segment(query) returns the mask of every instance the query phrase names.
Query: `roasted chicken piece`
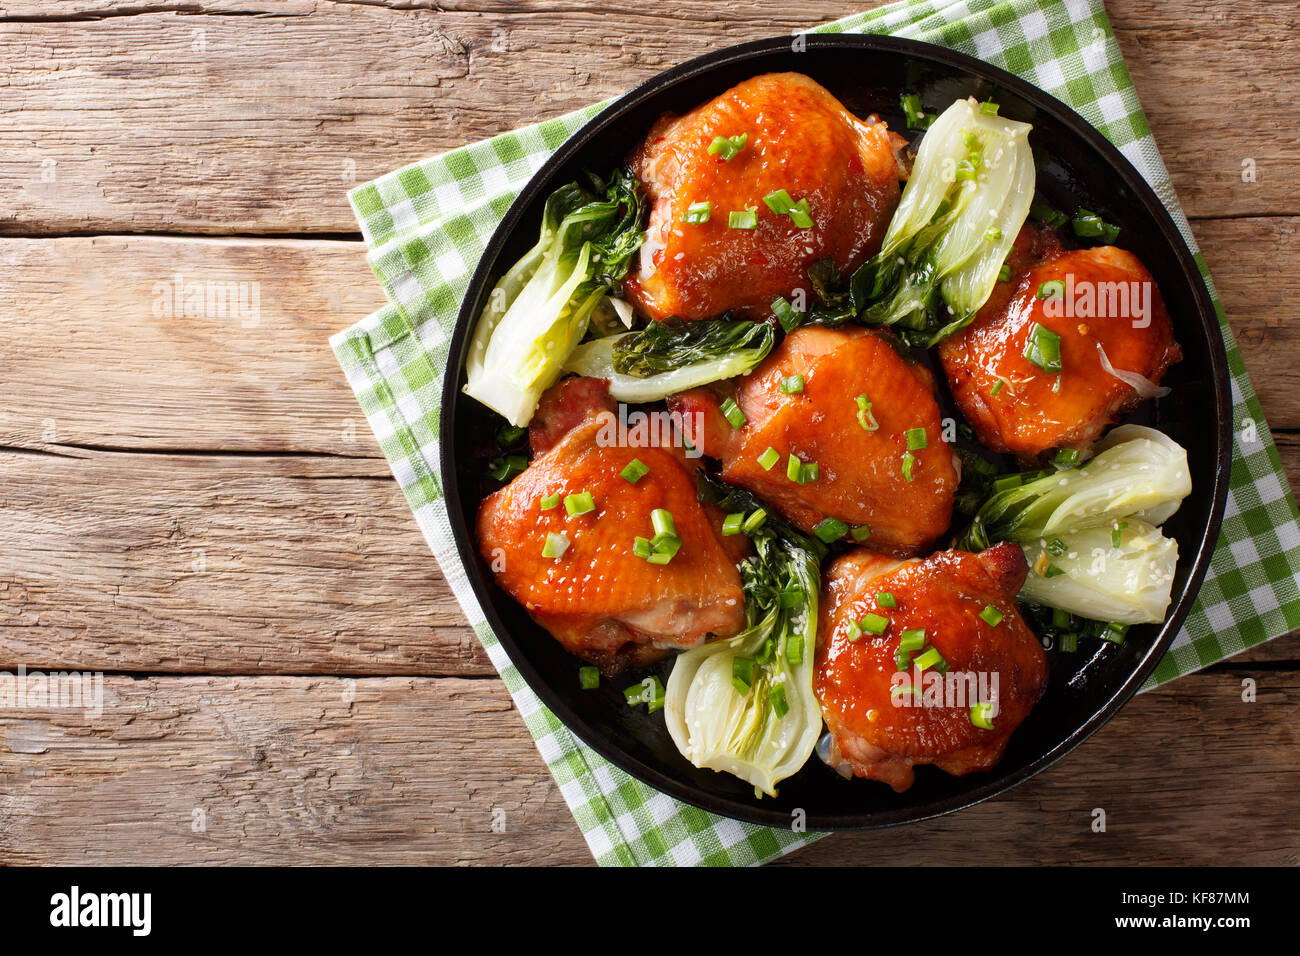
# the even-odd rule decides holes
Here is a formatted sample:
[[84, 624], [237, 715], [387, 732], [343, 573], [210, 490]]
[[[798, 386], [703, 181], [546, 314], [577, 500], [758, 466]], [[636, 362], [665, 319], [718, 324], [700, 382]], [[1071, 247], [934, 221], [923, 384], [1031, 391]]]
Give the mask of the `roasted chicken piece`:
[[[826, 762], [864, 778], [882, 781], [901, 793], [913, 784], [915, 765], [932, 764], [954, 776], [991, 768], [1000, 760], [1009, 739], [1041, 696], [1048, 676], [1044, 649], [1018, 613], [1015, 597], [1028, 572], [1023, 553], [1015, 544], [1003, 543], [977, 554], [955, 551], [939, 552], [924, 560], [900, 562], [859, 549], [840, 557], [828, 568], [823, 593], [814, 685], [831, 736]], [[946, 663], [918, 667], [933, 648]], [[900, 652], [905, 632], [924, 648]], [[971, 709], [979, 703], [993, 706], [976, 716]], [[977, 726], [977, 720], [991, 722], [992, 730]]]
[[[645, 186], [651, 206], [647, 236], [638, 264], [625, 282], [625, 293], [640, 311], [656, 320], [674, 316], [689, 320], [715, 316], [727, 311], [755, 319], [769, 316], [772, 301], [809, 287], [807, 272], [810, 264], [830, 256], [845, 274], [877, 252], [899, 198], [900, 165], [895, 152], [907, 143], [874, 118], [860, 121], [813, 79], [797, 73], [772, 73], [751, 78], [683, 116], [663, 115], [628, 159], [632, 170]], [[772, 211], [764, 198], [781, 190], [795, 203], [806, 199], [812, 226], [802, 229], [791, 215]], [[745, 137], [744, 146], [729, 159], [708, 151], [715, 138]], [[754, 228], [730, 228], [729, 213], [751, 210], [757, 218]], [[709, 220], [696, 224], [684, 220], [691, 205], [710, 203]]]
[[[894, 348], [890, 334], [855, 328], [835, 330], [809, 326], [791, 333], [750, 375], [722, 386], [688, 391], [670, 400], [670, 406], [685, 417], [704, 454], [721, 460], [723, 478], [754, 492], [807, 532], [829, 516], [855, 527], [869, 526], [868, 548], [904, 556], [918, 554], [948, 529], [958, 479], [949, 446], [945, 442], [932, 378], [925, 366], [909, 364]], [[738, 430], [724, 417], [720, 407], [732, 397], [747, 420]], [[814, 474], [791, 478], [800, 467], [815, 464]]]
[[[606, 383], [574, 378], [554, 386], [543, 398], [531, 432], [534, 446], [543, 450], [520, 476], [482, 501], [477, 518], [478, 544], [499, 585], [570, 652], [600, 667], [606, 675], [654, 661], [668, 650], [691, 648], [711, 635], [732, 636], [744, 627], [744, 597], [736, 564], [747, 546], [743, 535], [721, 537], [721, 513], [697, 500], [693, 471], [680, 449], [666, 446], [628, 447], [617, 443]], [[655, 564], [632, 552], [635, 538], [655, 536], [651, 512], [660, 508], [670, 512], [681, 547], [667, 564]], [[589, 493], [594, 510], [570, 515], [564, 498]], [[558, 557], [544, 555], [549, 535], [562, 535], [567, 545]], [[633, 483], [622, 473], [636, 459], [649, 470]]]
[[[985, 447], [1031, 461], [1056, 448], [1087, 449], [1116, 418], [1133, 408], [1154, 389], [1169, 366], [1182, 357], [1166, 309], [1150, 273], [1133, 254], [1110, 245], [1065, 252], [1049, 231], [1032, 225], [1023, 229], [1008, 261], [1011, 282], [1000, 283], [970, 326], [939, 344], [939, 356], [957, 404]], [[1059, 351], [1059, 371], [1049, 369], [1053, 351]]]

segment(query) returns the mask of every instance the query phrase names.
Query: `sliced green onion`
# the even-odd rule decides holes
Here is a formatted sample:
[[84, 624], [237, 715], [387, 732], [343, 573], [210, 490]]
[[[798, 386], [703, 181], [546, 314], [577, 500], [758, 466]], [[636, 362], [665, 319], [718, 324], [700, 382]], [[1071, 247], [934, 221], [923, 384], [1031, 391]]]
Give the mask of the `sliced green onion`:
[[585, 690], [590, 690], [598, 688], [600, 683], [600, 676], [598, 668], [593, 666], [584, 666], [579, 668], [579, 677], [580, 687]]
[[1040, 284], [1036, 293], [1036, 298], [1040, 300], [1055, 297], [1059, 297], [1064, 295], [1064, 284], [1062, 280], [1049, 280]]
[[1052, 621], [1053, 627], [1060, 628], [1065, 628], [1070, 626], [1072, 618], [1069, 612], [1059, 608], [1052, 608]]
[[1061, 337], [1050, 329], [1036, 322], [1031, 325], [1024, 349], [1024, 357], [1030, 362], [1046, 371], [1053, 372], [1062, 372], [1061, 348]]
[[999, 378], [991, 390], [990, 395], [995, 396], [1002, 390], [1006, 383], [1004, 379]]
[[551, 532], [547, 534], [542, 553], [543, 557], [551, 559], [557, 559], [563, 556], [569, 547], [570, 543], [569, 539], [563, 534]]
[[899, 672], [908, 670], [911, 664], [911, 654], [907, 651], [900, 648], [896, 655], [896, 668]]
[[909, 451], [921, 450], [928, 447], [928, 440], [926, 429], [921, 426], [905, 430], [905, 435]]
[[782, 377], [780, 381], [780, 389], [783, 394], [799, 394], [803, 392], [804, 388], [804, 377], [800, 374], [790, 376]]
[[820, 473], [818, 462], [809, 462], [802, 464], [800, 484], [806, 484], [818, 480]]
[[1060, 227], [1068, 221], [1068, 217], [1062, 212], [1047, 204], [1033, 203], [1030, 208], [1030, 216], [1036, 220], [1041, 221], [1054, 228]]
[[900, 636], [900, 650], [905, 651], [917, 651], [924, 647], [927, 632], [923, 629], [910, 629], [902, 632]]
[[999, 270], [998, 281], [1005, 282], [1009, 282], [1011, 278], [1011, 270], [1008, 264], [1004, 263]]
[[729, 228], [750, 230], [756, 228], [757, 224], [757, 214], [756, 207], [751, 207], [744, 210], [737, 210], [729, 212], [728, 223]]
[[1073, 653], [1077, 651], [1077, 641], [1078, 635], [1072, 632], [1068, 632], [1060, 635], [1059, 642], [1059, 647], [1062, 652], [1069, 653]]
[[631, 484], [635, 484], [650, 471], [649, 467], [638, 459], [634, 458], [625, 467], [619, 474]]
[[790, 332], [799, 325], [803, 317], [803, 313], [795, 309], [787, 299], [781, 297], [771, 303], [770, 308], [786, 333]]
[[912, 472], [915, 457], [910, 450], [904, 454], [902, 462], [902, 474], [906, 481], [910, 482], [914, 480]]
[[635, 556], [647, 559], [653, 554], [653, 547], [651, 541], [646, 538], [638, 536], [634, 538], [633, 552]]
[[742, 532], [745, 517], [743, 513], [732, 513], [725, 516], [721, 529], [723, 535], [726, 536], [734, 535]]
[[737, 656], [733, 658], [732, 669], [732, 685], [742, 696], [747, 695], [753, 683], [755, 661], [751, 658]]
[[1001, 492], [1021, 485], [1022, 479], [1019, 474], [1011, 474], [996, 478], [992, 485], [994, 492]]
[[853, 526], [850, 531], [850, 535], [853, 541], [860, 543], [869, 539], [871, 534], [871, 527], [867, 524], [860, 524], [862, 525]]
[[666, 551], [655, 550], [646, 559], [648, 563], [658, 565], [665, 565], [669, 564], [675, 555]]
[[774, 684], [769, 691], [769, 698], [777, 719], [783, 718], [789, 712], [789, 706], [783, 684]]
[[862, 628], [857, 621], [851, 620], [847, 639], [851, 642], [856, 642], [862, 637], [863, 633]]
[[1108, 622], [1104, 631], [1101, 636], [1105, 640], [1117, 644], [1122, 644], [1129, 629], [1129, 625], [1117, 622]]
[[728, 398], [721, 404], [721, 411], [724, 417], [734, 429], [739, 429], [747, 423], [747, 418], [733, 399]]
[[1050, 563], [1043, 573], [1043, 577], [1048, 579], [1065, 574], [1066, 573], [1062, 568]]
[[937, 648], [931, 646], [913, 660], [913, 666], [922, 671], [932, 667], [938, 667], [947, 663]]
[[874, 613], [868, 613], [860, 620], [860, 625], [864, 631], [878, 636], [884, 634], [888, 628], [890, 622], [888, 618]]
[[775, 464], [780, 460], [780, 454], [774, 448], [769, 446], [761, 456], [757, 460], [761, 467], [765, 470], [770, 471]]
[[791, 453], [787, 463], [787, 478], [792, 481], [803, 484], [803, 465], [799, 458]]
[[980, 113], [986, 115], [998, 115], [999, 104], [990, 100], [991, 101], [981, 101], [979, 107]]
[[1052, 464], [1059, 469], [1065, 469], [1077, 466], [1081, 460], [1082, 454], [1079, 449], [1062, 448], [1057, 451], [1052, 459]]
[[811, 228], [814, 224], [811, 216], [810, 207], [807, 199], [803, 198], [798, 201], [789, 211], [788, 215], [794, 225], [801, 229]]
[[800, 633], [791, 633], [787, 635], [785, 642], [785, 657], [788, 663], [796, 666], [802, 663], [803, 659], [804, 643], [804, 636]]
[[489, 462], [489, 477], [496, 481], [507, 481], [526, 470], [528, 463], [526, 458], [522, 455], [514, 454], [494, 459]]
[[981, 619], [991, 626], [995, 627], [999, 625], [1004, 617], [1001, 611], [993, 605], [986, 605], [979, 615]]
[[702, 224], [711, 220], [711, 202], [707, 201], [691, 203], [681, 218], [681, 221], [686, 224]]
[[561, 500], [561, 496], [558, 492], [544, 497], [540, 501], [540, 508], [543, 510], [549, 510], [558, 506]]
[[855, 402], [858, 410], [857, 415], [858, 422], [863, 429], [869, 431], [874, 431], [879, 429], [879, 425], [872, 413], [872, 402], [868, 400], [865, 393], [855, 397]]
[[1071, 222], [1073, 231], [1076, 236], [1088, 238], [1100, 238], [1109, 243], [1113, 243], [1117, 238], [1120, 231], [1119, 227], [1105, 221], [1099, 215], [1081, 207], [1076, 212]]
[[773, 191], [762, 198], [771, 211], [779, 215], [783, 215], [789, 212], [793, 208], [795, 204], [792, 198], [784, 188]]
[[496, 437], [498, 445], [503, 449], [508, 449], [515, 446], [522, 438], [528, 434], [528, 428], [510, 425], [506, 425], [499, 430]]
[[710, 155], [719, 155], [724, 161], [729, 161], [743, 149], [747, 141], [747, 133], [742, 133], [731, 137], [715, 136], [707, 150]]
[[742, 530], [747, 534], [752, 534], [763, 526], [767, 518], [767, 512], [763, 509], [759, 508], [750, 514], [742, 526]]
[[595, 504], [593, 496], [590, 492], [585, 491], [568, 495], [564, 499], [565, 510], [571, 516], [576, 516], [588, 513], [595, 510]]
[[885, 591], [876, 593], [876, 602], [879, 607], [884, 608], [897, 608], [897, 602], [895, 597], [892, 592]]
[[813, 531], [819, 539], [826, 543], [831, 543], [840, 539], [849, 532], [849, 525], [840, 519], [829, 517], [824, 519], [814, 526]]
[[989, 730], [994, 729], [993, 714], [993, 704], [990, 702], [975, 703], [970, 709], [970, 720], [973, 725], [979, 728]]
[[651, 514], [652, 525], [657, 535], [675, 535], [676, 531], [673, 517], [671, 513], [665, 509], [654, 509]]
[[681, 548], [682, 542], [680, 538], [675, 534], [658, 534], [651, 541], [651, 546], [654, 552], [660, 554], [665, 554], [670, 558], [674, 557]]
[[906, 118], [906, 125], [908, 129], [926, 129], [935, 121], [935, 114], [925, 113], [921, 107], [919, 94], [902, 94], [900, 104]]

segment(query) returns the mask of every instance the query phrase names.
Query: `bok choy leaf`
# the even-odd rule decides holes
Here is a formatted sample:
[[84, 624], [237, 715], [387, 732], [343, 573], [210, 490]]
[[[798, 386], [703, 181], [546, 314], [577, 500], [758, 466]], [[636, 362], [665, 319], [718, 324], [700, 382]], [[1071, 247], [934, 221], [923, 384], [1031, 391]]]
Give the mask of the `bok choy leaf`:
[[644, 330], [599, 338], [578, 346], [565, 364], [565, 371], [610, 380], [610, 395], [617, 401], [632, 403], [653, 402], [682, 391], [745, 373], [758, 364], [771, 350], [775, 341], [775, 328], [769, 324], [722, 318], [713, 320], [653, 322]]
[[[678, 656], [668, 682], [665, 703], [666, 725], [679, 751], [696, 767], [731, 773], [769, 795], [775, 795], [778, 782], [800, 770], [814, 750], [823, 722], [813, 686], [821, 563], [827, 548], [818, 541], [769, 516], [750, 536], [756, 552], [739, 564], [746, 598], [746, 629], [731, 639], [703, 645]], [[753, 496], [699, 472], [699, 497], [729, 513], [753, 515], [763, 507]]]
[[469, 351], [465, 392], [502, 415], [514, 426], [528, 425], [542, 392], [559, 377], [562, 366], [586, 333], [591, 314], [624, 275], [642, 242], [645, 201], [636, 178], [619, 169], [606, 181], [589, 175], [591, 189], [572, 181], [547, 198], [538, 242], [498, 281], [479, 317]]
[[912, 172], [878, 254], [855, 273], [851, 283], [854, 304], [866, 324], [894, 326], [909, 344], [928, 347], [968, 324], [989, 296], [1017, 234], [1029, 212], [1035, 187], [1035, 168], [1028, 138], [1032, 126], [982, 112], [974, 98], [954, 102], [924, 134]]
[[1096, 445], [1097, 455], [1079, 468], [1031, 476], [1024, 481], [1000, 479], [994, 486], [1011, 484], [996, 491], [980, 506], [971, 527], [957, 546], [975, 551], [1007, 539], [1021, 544], [1031, 569], [1020, 598], [1096, 620], [1123, 623], [1160, 623], [1169, 604], [1178, 544], [1160, 533], [1158, 526], [1174, 513], [1192, 489], [1186, 451], [1163, 432], [1129, 424], [1115, 429]]

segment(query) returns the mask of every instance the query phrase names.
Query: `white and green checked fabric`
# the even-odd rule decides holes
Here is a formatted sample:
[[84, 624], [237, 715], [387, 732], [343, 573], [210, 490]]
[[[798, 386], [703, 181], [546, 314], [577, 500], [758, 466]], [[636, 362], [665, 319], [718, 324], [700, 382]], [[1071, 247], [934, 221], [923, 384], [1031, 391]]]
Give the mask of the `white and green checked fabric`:
[[[598, 105], [416, 163], [355, 189], [349, 194], [369, 249], [368, 260], [391, 302], [330, 341], [441, 568], [505, 682], [600, 865], [753, 864], [769, 860], [819, 836], [743, 824], [697, 810], [640, 784], [583, 745], [545, 708], [520, 675], [485, 622], [453, 544], [438, 474], [439, 405], [448, 336], [475, 265], [491, 234], [521, 187], [552, 152], [606, 104]], [[961, 50], [1020, 75], [1068, 104], [1109, 137], [1154, 186], [1193, 249], [1195, 244], [1147, 125], [1101, 0], [965, 0], [961, 2], [899, 2], [809, 31], [891, 33]], [[1194, 611], [1144, 689], [1172, 680], [1300, 626], [1300, 537], [1296, 509], [1274, 444], [1228, 325], [1218, 309], [1232, 374], [1236, 444], [1222, 536]], [[1196, 258], [1213, 295], [1213, 286], [1199, 253]]]

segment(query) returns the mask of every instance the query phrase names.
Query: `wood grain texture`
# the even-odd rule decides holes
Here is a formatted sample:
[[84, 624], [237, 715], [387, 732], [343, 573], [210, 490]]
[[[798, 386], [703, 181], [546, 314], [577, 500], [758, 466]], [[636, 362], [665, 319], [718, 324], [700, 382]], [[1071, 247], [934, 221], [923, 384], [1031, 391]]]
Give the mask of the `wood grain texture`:
[[[361, 242], [137, 237], [100, 237], [45, 240], [0, 239], [0, 308], [7, 334], [0, 338], [0, 373], [6, 391], [23, 398], [0, 406], [0, 445], [39, 448], [67, 445], [178, 450], [296, 452], [376, 457], [382, 455], [327, 343], [328, 337], [383, 304], [383, 295], [366, 264]], [[175, 294], [197, 287], [200, 293], [190, 310]], [[207, 298], [208, 285], [228, 291], [226, 300]]]
[[0, 453], [0, 667], [76, 667], [128, 672], [406, 674], [495, 674], [440, 573], [385, 462], [374, 459], [135, 455], [76, 450], [74, 455]]
[[[110, 670], [103, 715], [0, 709], [0, 863], [589, 863], [589, 852], [503, 688], [491, 668], [450, 595], [324, 341], [381, 302], [356, 235], [345, 189], [403, 163], [617, 94], [668, 66], [724, 45], [795, 30], [873, 6], [873, 0], [698, 0], [651, 4], [630, 0], [361, 0], [0, 0], [0, 318], [0, 389], [18, 399], [0, 403], [0, 666]], [[897, 862], [1300, 863], [1295, 705], [1300, 701], [1300, 634], [1293, 634], [1137, 699], [1078, 752], [1009, 795], [956, 815], [905, 829], [834, 836], [783, 861], [792, 864]], [[1151, 125], [1217, 284], [1293, 483], [1300, 481], [1300, 396], [1292, 304], [1300, 297], [1296, 204], [1300, 2], [1255, 2], [1246, 14], [1213, 0], [1110, 0], [1107, 6]], [[157, 303], [177, 277], [258, 290], [257, 321], [213, 313], [167, 316]], [[1107, 809], [1108, 832], [1092, 833], [1092, 808]], [[1258, 702], [1240, 701], [1243, 679], [1258, 680]], [[493, 809], [504, 810], [505, 831], [493, 832]]]
[[[454, 679], [158, 678], [135, 680], [112, 676], [106, 680], [103, 714], [91, 718], [76, 710], [0, 710], [0, 858], [11, 863], [397, 863], [588, 864], [591, 857], [500, 682]], [[1300, 793], [1300, 745], [1293, 717], [1300, 700], [1300, 676], [1292, 671], [1195, 675], [1135, 700], [1101, 732], [1065, 760], [1007, 795], [950, 817], [886, 831], [834, 835], [785, 859], [790, 864], [1003, 863], [1300, 863], [1300, 841], [1293, 810]], [[1241, 702], [1242, 679], [1257, 680], [1257, 701]], [[1106, 810], [1106, 833], [1093, 833], [1093, 809]], [[1268, 748], [1243, 752], [1242, 740], [1268, 739]]]
[[[98, 231], [182, 231], [212, 233], [352, 232], [356, 227], [344, 199], [345, 187], [425, 156], [615, 95], [669, 66], [732, 43], [798, 30], [875, 5], [868, 0], [580, 4], [575, 2], [393, 4], [224, 2], [73, 2], [6, 2], [0, 28], [0, 61], [12, 64], [0, 127], [0, 230], [19, 235]], [[1277, 40], [1295, 34], [1300, 18], [1293, 3], [1255, 3], [1249, 17], [1232, 16], [1212, 0], [1182, 0], [1176, 5], [1128, 0], [1110, 5], [1116, 29], [1182, 200], [1191, 216], [1297, 213], [1290, 171], [1295, 167], [1298, 63]], [[1240, 181], [1245, 159], [1256, 163], [1256, 182]]]
[[[379, 456], [379, 450], [328, 347], [326, 338], [383, 302], [359, 242], [113, 236], [88, 238], [0, 239], [0, 310], [9, 333], [0, 338], [0, 383], [23, 401], [0, 404], [0, 445], [36, 449], [73, 445], [139, 449], [295, 452]], [[1291, 318], [1291, 303], [1300, 300], [1300, 244], [1296, 240], [1297, 220], [1275, 217], [1198, 221], [1194, 228], [1248, 365], [1273, 428], [1282, 431], [1300, 430], [1300, 368], [1277, 358], [1300, 350], [1300, 328]], [[250, 326], [232, 313], [175, 315], [164, 309], [176, 288], [195, 283], [233, 284], [258, 295], [258, 319]]]

